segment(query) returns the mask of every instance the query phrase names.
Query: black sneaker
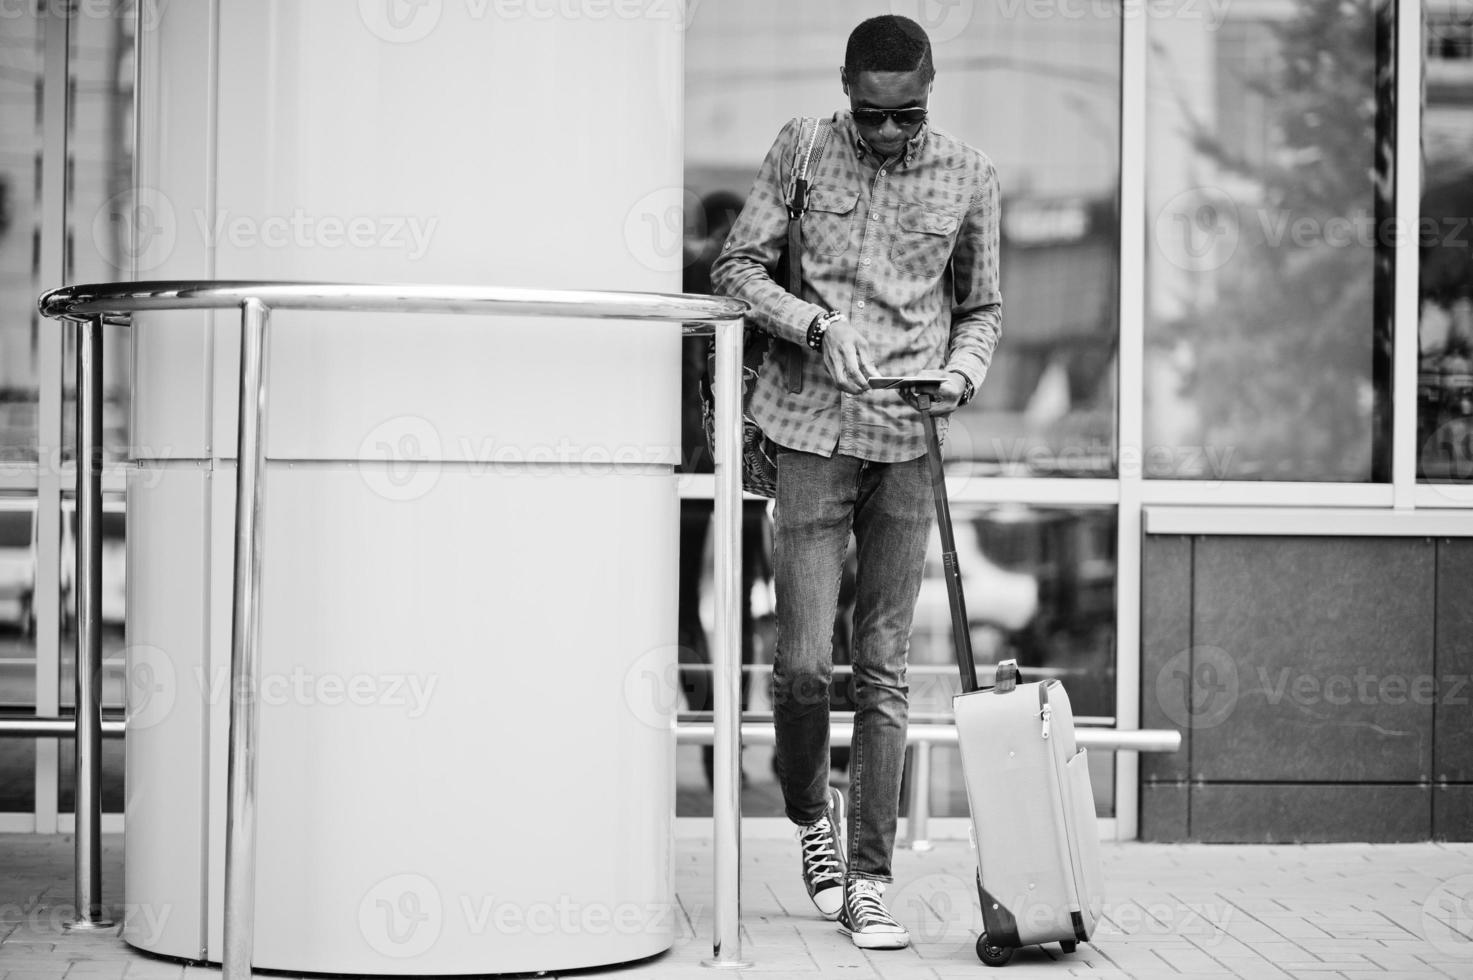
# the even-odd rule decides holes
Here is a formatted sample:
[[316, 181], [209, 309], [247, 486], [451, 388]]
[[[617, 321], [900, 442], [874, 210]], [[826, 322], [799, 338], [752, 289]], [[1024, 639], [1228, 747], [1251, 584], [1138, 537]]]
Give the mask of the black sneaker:
[[910, 942], [908, 930], [896, 920], [883, 903], [882, 896], [885, 887], [883, 883], [868, 878], [857, 878], [849, 881], [844, 894], [844, 900], [839, 918], [841, 932], [849, 936], [856, 947], [864, 949], [899, 949], [907, 947]]
[[813, 824], [799, 827], [797, 834], [802, 854], [802, 875], [808, 894], [821, 915], [831, 921], [839, 917], [843, 903], [846, 862], [843, 842], [844, 802], [842, 794], [836, 789], [830, 788], [830, 804], [822, 818]]

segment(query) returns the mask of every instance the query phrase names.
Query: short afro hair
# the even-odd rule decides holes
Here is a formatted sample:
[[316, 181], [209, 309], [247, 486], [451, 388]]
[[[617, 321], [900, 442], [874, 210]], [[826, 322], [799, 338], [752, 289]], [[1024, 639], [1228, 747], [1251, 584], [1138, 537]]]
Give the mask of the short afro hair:
[[922, 71], [928, 81], [935, 75], [930, 41], [923, 28], [913, 20], [899, 15], [881, 15], [861, 22], [852, 32], [847, 43], [845, 55], [845, 70], [849, 77], [864, 71], [901, 72]]

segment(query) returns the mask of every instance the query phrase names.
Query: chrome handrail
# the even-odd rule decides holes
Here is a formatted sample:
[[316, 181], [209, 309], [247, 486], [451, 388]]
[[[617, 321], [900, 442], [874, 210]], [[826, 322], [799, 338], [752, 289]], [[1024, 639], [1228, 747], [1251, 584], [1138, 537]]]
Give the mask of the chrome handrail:
[[257, 651], [267, 349], [270, 311], [280, 309], [362, 312], [515, 315], [653, 321], [684, 324], [685, 334], [715, 334], [714, 529], [715, 618], [712, 649], [715, 721], [713, 824], [714, 925], [712, 966], [740, 966], [739, 653], [741, 361], [745, 304], [734, 299], [680, 294], [429, 285], [256, 281], [169, 281], [76, 285], [46, 292], [38, 302], [43, 316], [78, 322], [77, 535], [76, 907], [81, 928], [104, 923], [100, 901], [100, 799], [97, 775], [101, 731], [100, 558], [102, 328], [142, 311], [240, 309], [241, 339], [231, 674], [231, 699], [228, 743], [223, 977], [232, 980], [250, 977], [253, 940], [255, 790], [259, 672]]

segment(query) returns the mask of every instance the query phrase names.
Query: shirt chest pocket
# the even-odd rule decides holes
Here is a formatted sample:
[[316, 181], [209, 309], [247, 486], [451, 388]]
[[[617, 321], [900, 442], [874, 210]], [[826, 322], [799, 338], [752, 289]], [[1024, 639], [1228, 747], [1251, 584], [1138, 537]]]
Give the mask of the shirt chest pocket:
[[897, 231], [892, 244], [892, 260], [897, 270], [910, 275], [929, 279], [939, 276], [951, 257], [960, 221], [955, 214], [917, 204], [902, 203], [898, 208]]
[[803, 244], [805, 249], [821, 255], [836, 256], [844, 253], [848, 249], [858, 196], [855, 192], [848, 193], [822, 188], [814, 188], [809, 194], [808, 207], [803, 219]]

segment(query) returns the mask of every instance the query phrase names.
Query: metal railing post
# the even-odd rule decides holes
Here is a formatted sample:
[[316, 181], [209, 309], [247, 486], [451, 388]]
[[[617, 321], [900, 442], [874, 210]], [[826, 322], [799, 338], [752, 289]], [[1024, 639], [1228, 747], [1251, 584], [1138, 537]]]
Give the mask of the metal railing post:
[[911, 748], [910, 791], [910, 803], [908, 811], [907, 829], [908, 845], [911, 850], [922, 852], [932, 850], [932, 845], [928, 833], [928, 825], [931, 785], [931, 741], [918, 739]]
[[103, 386], [103, 317], [97, 314], [78, 323], [76, 377], [76, 551], [74, 583], [76, 608], [75, 691], [75, 917], [69, 927], [82, 930], [112, 926], [101, 906], [100, 830], [101, 674], [101, 557]]
[[741, 368], [744, 325], [741, 319], [715, 323], [714, 556], [715, 617], [711, 657], [714, 719], [713, 778], [713, 884], [714, 895], [713, 954], [704, 966], [731, 968], [749, 966], [741, 959], [740, 922], [740, 714], [741, 617], [739, 612], [741, 573], [741, 477], [742, 385]]
[[264, 502], [264, 429], [269, 310], [257, 299], [246, 299], [241, 305], [241, 338], [231, 662], [225, 850], [224, 940], [222, 971], [224, 980], [245, 980], [251, 976], [255, 876], [257, 748], [259, 716], [259, 628], [260, 618], [261, 520]]

